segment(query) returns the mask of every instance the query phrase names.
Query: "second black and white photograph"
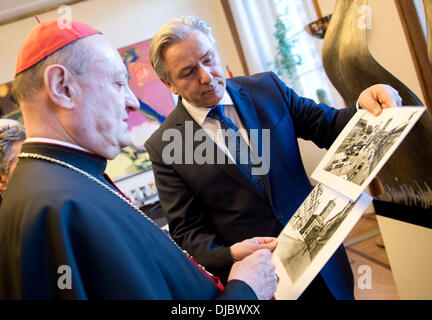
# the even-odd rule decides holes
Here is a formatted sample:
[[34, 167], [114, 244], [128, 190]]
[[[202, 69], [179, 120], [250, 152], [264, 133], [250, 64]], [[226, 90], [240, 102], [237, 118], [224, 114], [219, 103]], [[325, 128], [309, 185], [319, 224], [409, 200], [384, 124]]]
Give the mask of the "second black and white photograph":
[[352, 201], [333, 190], [319, 183], [312, 191], [290, 220], [278, 238], [278, 245], [273, 255], [274, 261], [277, 267], [276, 272], [281, 280], [281, 287], [277, 292], [280, 298], [289, 299], [296, 299], [296, 294], [300, 295], [313, 279], [340, 245], [371, 202], [371, 197], [365, 193], [356, 201]]

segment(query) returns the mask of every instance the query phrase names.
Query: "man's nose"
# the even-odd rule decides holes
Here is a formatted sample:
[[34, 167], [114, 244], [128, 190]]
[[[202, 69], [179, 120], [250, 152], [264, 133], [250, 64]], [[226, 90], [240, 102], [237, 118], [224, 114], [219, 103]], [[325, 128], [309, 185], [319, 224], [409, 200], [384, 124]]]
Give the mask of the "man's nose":
[[126, 97], [126, 108], [128, 112], [137, 111], [139, 110], [140, 106], [140, 104], [138, 100], [134, 94], [128, 86], [128, 93]]
[[202, 66], [200, 69], [200, 80], [201, 84], [207, 84], [211, 82], [213, 78], [213, 76], [211, 72], [211, 68], [206, 66]]

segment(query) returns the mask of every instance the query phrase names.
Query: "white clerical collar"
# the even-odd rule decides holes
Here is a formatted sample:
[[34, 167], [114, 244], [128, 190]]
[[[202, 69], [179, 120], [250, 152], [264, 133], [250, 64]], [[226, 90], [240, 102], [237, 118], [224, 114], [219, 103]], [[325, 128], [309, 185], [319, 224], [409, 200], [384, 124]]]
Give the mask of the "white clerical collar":
[[33, 138], [29, 138], [25, 139], [24, 143], [30, 142], [37, 143], [47, 143], [59, 145], [67, 147], [72, 148], [89, 153], [93, 153], [86, 149], [79, 146], [75, 144], [70, 143], [59, 140], [46, 138], [36, 137], [31, 137]]
[[[185, 108], [187, 111], [196, 122], [201, 126], [206, 119], [206, 118], [208, 114], [212, 108], [197, 107], [190, 104], [187, 100], [183, 99], [182, 98], [182, 103]], [[217, 104], [218, 105], [222, 104], [223, 105], [233, 105], [233, 102], [226, 88], [224, 94], [222, 98]]]

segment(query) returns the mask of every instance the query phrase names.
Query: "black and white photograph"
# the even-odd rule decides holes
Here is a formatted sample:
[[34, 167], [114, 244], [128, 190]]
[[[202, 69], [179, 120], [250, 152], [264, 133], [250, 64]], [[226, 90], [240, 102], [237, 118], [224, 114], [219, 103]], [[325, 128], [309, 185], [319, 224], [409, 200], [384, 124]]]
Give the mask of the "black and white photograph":
[[353, 200], [357, 198], [379, 171], [406, 136], [424, 111], [425, 107], [405, 107], [403, 108], [392, 108], [383, 110], [382, 114], [377, 117], [363, 110], [358, 111], [342, 132], [313, 173], [312, 178], [333, 188]]
[[365, 193], [356, 201], [352, 201], [333, 190], [319, 183], [312, 191], [290, 220], [278, 238], [278, 245], [273, 254], [273, 260], [276, 265], [276, 272], [280, 279], [280, 284], [276, 293], [276, 299], [296, 299], [305, 289], [343, 241], [372, 201], [371, 197]]

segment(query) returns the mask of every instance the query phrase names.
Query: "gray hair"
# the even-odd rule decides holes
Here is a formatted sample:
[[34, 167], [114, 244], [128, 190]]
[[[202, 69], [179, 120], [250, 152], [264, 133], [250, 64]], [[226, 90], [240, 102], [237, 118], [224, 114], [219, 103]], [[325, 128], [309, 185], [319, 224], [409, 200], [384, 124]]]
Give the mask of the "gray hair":
[[1, 129], [0, 134], [0, 172], [6, 176], [9, 172], [10, 165], [12, 158], [12, 147], [15, 142], [25, 140], [26, 136], [26, 133], [22, 125], [17, 125], [19, 126], [14, 126], [10, 127], [8, 126]]
[[70, 71], [74, 72], [77, 74], [82, 74], [87, 66], [88, 58], [88, 51], [87, 46], [82, 45], [85, 38], [82, 38], [67, 45], [54, 52], [30, 68], [18, 74], [15, 78], [12, 84], [12, 95], [18, 104], [22, 101], [31, 101], [33, 97], [44, 85], [44, 73], [47, 67], [54, 64], [59, 64], [64, 66]]
[[216, 44], [211, 27], [206, 22], [195, 16], [185, 16], [170, 21], [164, 24], [156, 33], [151, 43], [150, 50], [150, 61], [155, 72], [159, 77], [167, 81], [170, 81], [168, 70], [166, 68], [165, 62], [163, 57], [164, 51], [167, 48], [171, 45], [182, 41], [188, 37], [195, 29], [205, 34], [213, 45]]

